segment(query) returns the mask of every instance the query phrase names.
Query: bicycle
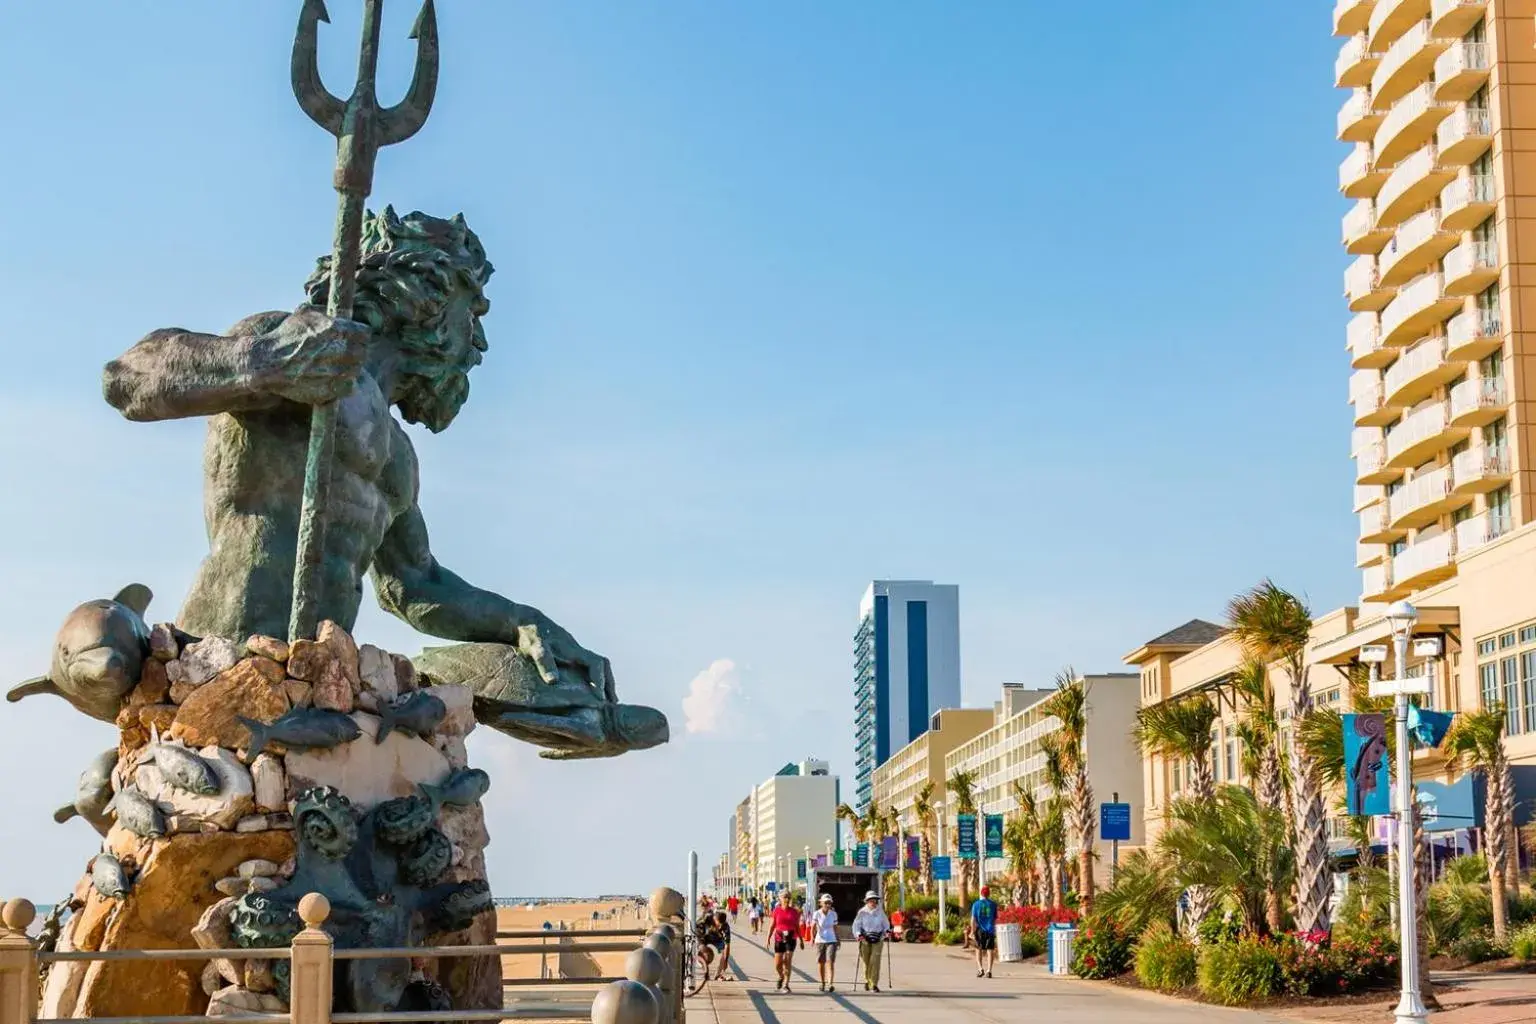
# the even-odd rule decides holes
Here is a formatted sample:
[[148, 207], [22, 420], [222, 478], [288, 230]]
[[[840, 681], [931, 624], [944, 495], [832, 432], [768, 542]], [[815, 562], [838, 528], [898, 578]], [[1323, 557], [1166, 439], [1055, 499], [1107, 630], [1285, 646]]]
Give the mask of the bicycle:
[[706, 953], [706, 948], [699, 940], [697, 935], [690, 933], [685, 938], [684, 945], [682, 990], [685, 997], [691, 997], [702, 991], [707, 985], [712, 967], [712, 960]]

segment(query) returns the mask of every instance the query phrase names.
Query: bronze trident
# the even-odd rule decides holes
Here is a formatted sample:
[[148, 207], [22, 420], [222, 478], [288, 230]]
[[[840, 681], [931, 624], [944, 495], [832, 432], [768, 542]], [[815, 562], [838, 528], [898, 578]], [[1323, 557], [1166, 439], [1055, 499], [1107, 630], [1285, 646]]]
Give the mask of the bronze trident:
[[[292, 55], [291, 74], [294, 93], [303, 111], [338, 140], [334, 184], [340, 198], [334, 236], [327, 312], [331, 317], [352, 318], [365, 201], [370, 192], [378, 149], [408, 139], [423, 126], [435, 97], [439, 60], [434, 0], [425, 0], [409, 37], [417, 41], [417, 57], [412, 81], [402, 102], [380, 110], [375, 89], [382, 0], [365, 0], [358, 81], [346, 102], [330, 94], [322, 84], [317, 65], [318, 22], [330, 23], [324, 0], [304, 0]], [[289, 629], [289, 639], [314, 638], [318, 625], [322, 566], [337, 408], [334, 402], [313, 407], [307, 453]]]

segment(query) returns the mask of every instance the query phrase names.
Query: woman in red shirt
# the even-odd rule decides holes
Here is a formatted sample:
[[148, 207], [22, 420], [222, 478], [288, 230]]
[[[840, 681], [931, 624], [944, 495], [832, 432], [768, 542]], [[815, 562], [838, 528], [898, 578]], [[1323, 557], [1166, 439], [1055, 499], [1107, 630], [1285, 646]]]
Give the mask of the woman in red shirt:
[[797, 946], [802, 914], [792, 906], [790, 894], [786, 892], [781, 894], [779, 904], [773, 911], [770, 928], [770, 940], [775, 956], [775, 966], [778, 977], [775, 987], [789, 993], [793, 954]]

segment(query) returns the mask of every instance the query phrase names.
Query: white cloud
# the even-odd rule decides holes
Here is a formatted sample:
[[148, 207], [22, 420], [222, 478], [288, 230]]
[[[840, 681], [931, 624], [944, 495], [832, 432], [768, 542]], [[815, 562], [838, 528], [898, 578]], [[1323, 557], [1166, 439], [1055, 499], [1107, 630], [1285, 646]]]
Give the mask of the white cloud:
[[690, 734], [715, 734], [728, 731], [736, 718], [737, 706], [742, 698], [742, 682], [736, 663], [730, 659], [717, 659], [693, 678], [689, 685], [689, 691], [682, 701], [686, 731]]

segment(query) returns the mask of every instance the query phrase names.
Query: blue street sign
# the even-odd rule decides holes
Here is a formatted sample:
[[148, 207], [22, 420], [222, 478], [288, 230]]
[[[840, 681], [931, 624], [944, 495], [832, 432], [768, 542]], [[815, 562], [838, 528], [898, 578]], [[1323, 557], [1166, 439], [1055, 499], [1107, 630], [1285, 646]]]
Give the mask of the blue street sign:
[[1107, 803], [1101, 803], [1100, 830], [1101, 838], [1105, 840], [1129, 841], [1131, 837], [1131, 805], [1127, 803]]
[[946, 856], [936, 856], [931, 858], [932, 878], [936, 881], [949, 881], [951, 877], [951, 859]]
[[764, 889], [769, 892], [775, 892], [778, 888], [778, 884], [774, 881], [769, 881], [764, 884]]

